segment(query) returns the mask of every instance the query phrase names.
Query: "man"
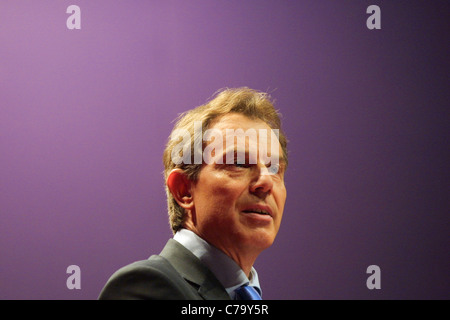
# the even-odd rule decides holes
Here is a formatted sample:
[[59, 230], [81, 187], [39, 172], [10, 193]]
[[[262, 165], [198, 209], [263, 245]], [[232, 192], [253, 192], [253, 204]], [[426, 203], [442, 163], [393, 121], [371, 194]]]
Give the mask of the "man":
[[284, 174], [287, 164], [286, 138], [281, 130], [280, 118], [268, 95], [248, 88], [224, 89], [211, 101], [181, 115], [173, 130], [163, 156], [170, 225], [174, 234], [160, 254], [124, 267], [113, 274], [101, 292], [100, 299], [261, 299], [261, 292], [258, 276], [253, 264], [260, 253], [272, 244], [280, 227], [286, 196]]

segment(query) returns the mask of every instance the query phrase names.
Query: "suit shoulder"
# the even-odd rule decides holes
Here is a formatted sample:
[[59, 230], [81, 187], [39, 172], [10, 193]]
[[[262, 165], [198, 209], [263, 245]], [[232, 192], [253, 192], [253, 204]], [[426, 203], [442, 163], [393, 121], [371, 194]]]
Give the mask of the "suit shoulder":
[[185, 281], [176, 271], [167, 260], [160, 256], [154, 255], [147, 260], [143, 260], [132, 263], [119, 269], [110, 277], [99, 296], [100, 300], [146, 299], [154, 299], [158, 300], [169, 299], [186, 299], [186, 286], [189, 286]]

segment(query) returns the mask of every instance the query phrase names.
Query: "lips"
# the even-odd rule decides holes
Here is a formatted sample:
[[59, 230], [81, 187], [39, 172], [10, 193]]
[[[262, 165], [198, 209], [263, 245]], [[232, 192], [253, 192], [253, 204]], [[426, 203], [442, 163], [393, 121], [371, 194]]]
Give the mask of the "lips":
[[270, 208], [270, 207], [262, 205], [255, 205], [253, 206], [249, 206], [242, 210], [243, 213], [254, 214], [273, 217], [273, 214], [271, 209]]

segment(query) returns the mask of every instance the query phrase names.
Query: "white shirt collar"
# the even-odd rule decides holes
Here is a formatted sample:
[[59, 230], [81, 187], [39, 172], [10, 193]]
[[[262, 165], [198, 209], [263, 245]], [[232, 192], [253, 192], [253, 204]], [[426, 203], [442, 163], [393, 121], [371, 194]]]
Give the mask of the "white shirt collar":
[[220, 250], [213, 246], [193, 232], [186, 229], [180, 229], [174, 236], [174, 240], [177, 241], [189, 250], [208, 267], [225, 288], [231, 299], [235, 298], [234, 290], [243, 285], [249, 285], [254, 287], [262, 295], [258, 277], [256, 270], [252, 267], [249, 279], [243, 271], [234, 260]]

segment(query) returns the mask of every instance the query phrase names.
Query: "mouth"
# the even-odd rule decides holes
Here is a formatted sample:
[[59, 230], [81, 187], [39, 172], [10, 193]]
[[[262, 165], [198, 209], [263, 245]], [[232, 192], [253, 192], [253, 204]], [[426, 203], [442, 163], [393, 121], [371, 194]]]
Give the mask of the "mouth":
[[243, 210], [242, 211], [243, 213], [250, 214], [257, 214], [257, 215], [273, 217], [273, 214], [270, 208], [266, 206], [262, 206], [258, 205], [259, 206], [254, 206], [246, 208]]

